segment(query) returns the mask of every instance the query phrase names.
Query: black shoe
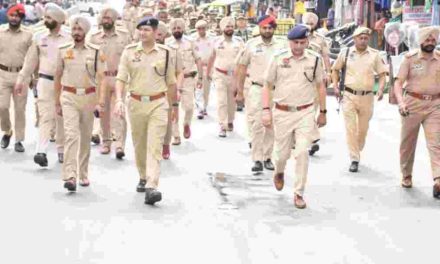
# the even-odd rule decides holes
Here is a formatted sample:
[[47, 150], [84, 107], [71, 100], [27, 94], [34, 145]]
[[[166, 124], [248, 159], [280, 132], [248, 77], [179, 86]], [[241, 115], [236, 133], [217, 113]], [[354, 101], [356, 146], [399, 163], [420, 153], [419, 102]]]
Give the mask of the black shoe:
[[119, 150], [117, 151], [116, 152], [116, 159], [121, 160], [125, 157], [125, 152], [123, 150]]
[[58, 162], [62, 164], [64, 161], [64, 154], [62, 153], [58, 153]]
[[440, 199], [440, 186], [439, 184], [435, 184], [433, 187], [433, 197], [437, 199]]
[[263, 166], [262, 162], [258, 161], [257, 160], [254, 164], [254, 166], [252, 168], [252, 172], [259, 172], [263, 171]]
[[34, 162], [42, 167], [47, 167], [48, 165], [48, 161], [45, 153], [38, 153], [34, 155]]
[[158, 191], [152, 188], [148, 188], [146, 189], [145, 200], [145, 204], [152, 205], [153, 205], [157, 202], [161, 201], [162, 200], [162, 196], [161, 192]]
[[353, 161], [350, 166], [349, 171], [355, 173], [353, 172], [358, 172], [358, 170], [359, 162], [355, 161]]
[[271, 160], [272, 159], [266, 159], [268, 160], [264, 161], [264, 167], [265, 169], [273, 171], [274, 170], [274, 166]]
[[19, 153], [25, 152], [25, 149], [21, 142], [16, 142], [14, 148], [16, 152], [21, 152]]
[[146, 190], [145, 186], [146, 184], [146, 180], [140, 180], [137, 186], [136, 191], [139, 192], [145, 192]]
[[76, 183], [75, 181], [77, 180], [71, 179], [67, 181], [64, 184], [64, 189], [65, 187], [68, 191], [72, 192], [75, 192], [76, 190]]
[[9, 146], [11, 137], [12, 137], [12, 132], [11, 135], [6, 135], [6, 134], [2, 137], [1, 144], [1, 148], [5, 149], [6, 148]]
[[237, 105], [237, 110], [236, 108], [237, 112], [242, 112], [243, 110], [243, 106], [241, 105]]
[[312, 156], [318, 151], [319, 151], [320, 147], [318, 144], [313, 144], [310, 150], [309, 151], [309, 155]]
[[252, 143], [250, 142], [249, 141], [248, 145], [251, 150], [252, 148]]
[[91, 140], [91, 142], [95, 144], [95, 145], [99, 145], [101, 141], [99, 135], [92, 135]]

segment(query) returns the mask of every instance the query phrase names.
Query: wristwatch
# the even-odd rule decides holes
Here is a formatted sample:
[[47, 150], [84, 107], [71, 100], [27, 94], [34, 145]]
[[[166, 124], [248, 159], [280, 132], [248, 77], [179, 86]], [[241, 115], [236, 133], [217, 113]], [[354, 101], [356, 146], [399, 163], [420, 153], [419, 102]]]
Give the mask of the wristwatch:
[[174, 107], [178, 107], [180, 105], [178, 104], [180, 103], [176, 102], [171, 105]]
[[325, 108], [324, 110], [320, 110], [320, 113], [325, 114], [327, 113], [327, 110]]

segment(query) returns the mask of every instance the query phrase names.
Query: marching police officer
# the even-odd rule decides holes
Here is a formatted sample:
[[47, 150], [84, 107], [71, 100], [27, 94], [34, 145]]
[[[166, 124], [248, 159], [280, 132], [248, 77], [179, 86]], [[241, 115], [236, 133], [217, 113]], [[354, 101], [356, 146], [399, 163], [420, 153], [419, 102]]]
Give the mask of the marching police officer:
[[116, 90], [117, 105], [115, 110], [117, 115], [124, 115], [125, 109], [122, 97], [125, 91], [129, 93], [128, 112], [131, 125], [133, 142], [135, 151], [136, 163], [140, 177], [140, 181], [137, 187], [137, 192], [145, 192], [145, 203], [152, 205], [162, 199], [162, 195], [157, 189], [159, 184], [161, 152], [167, 128], [169, 101], [172, 102], [173, 112], [177, 111], [178, 107], [176, 89], [176, 76], [175, 72], [176, 62], [175, 54], [166, 46], [155, 43], [155, 36], [159, 21], [152, 17], [146, 17], [140, 21], [136, 28], [139, 30], [140, 42], [127, 46], [123, 52], [117, 75]]
[[[283, 50], [273, 57], [265, 74], [265, 82], [263, 90], [263, 107], [262, 122], [267, 127], [274, 126], [275, 136], [274, 152], [273, 156], [275, 165], [274, 178], [275, 187], [279, 192], [284, 186], [284, 172], [287, 160], [291, 157], [291, 152], [293, 137], [295, 137], [296, 147], [294, 156], [296, 161], [294, 188], [294, 206], [300, 209], [306, 208], [306, 203], [303, 198], [305, 186], [307, 180], [308, 162], [309, 158], [308, 149], [312, 142], [312, 134], [315, 129], [315, 121], [320, 128], [326, 124], [326, 93], [323, 78], [323, 72], [321, 58], [313, 53], [306, 49], [308, 45], [308, 38], [309, 30], [305, 25], [296, 25], [288, 34], [290, 49]], [[320, 114], [316, 121], [314, 108], [316, 92], [319, 96]], [[270, 99], [273, 95], [274, 106], [272, 111]]]

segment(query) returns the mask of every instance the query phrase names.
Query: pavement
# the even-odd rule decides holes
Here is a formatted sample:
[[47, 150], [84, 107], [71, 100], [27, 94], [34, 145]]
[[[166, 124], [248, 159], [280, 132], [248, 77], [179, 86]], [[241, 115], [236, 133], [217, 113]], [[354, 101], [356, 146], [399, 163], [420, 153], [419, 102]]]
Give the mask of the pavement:
[[135, 263], [139, 262], [174, 263], [379, 263], [434, 263], [438, 256], [438, 246], [435, 239], [439, 235], [440, 203], [432, 198], [432, 179], [428, 154], [422, 132], [420, 132], [414, 172], [414, 189], [402, 189], [399, 184], [399, 151], [400, 119], [396, 108], [385, 101], [376, 104], [359, 172], [354, 174], [348, 172], [349, 163], [342, 115], [336, 112], [337, 105], [333, 97], [328, 98], [328, 126], [322, 129], [321, 149], [310, 161], [308, 182], [305, 195], [308, 206], [304, 211], [293, 207], [293, 190], [294, 162], [289, 160], [286, 172], [286, 186], [282, 192], [277, 192], [273, 186], [271, 173], [267, 171], [260, 175], [253, 175], [243, 113], [238, 113], [234, 131], [225, 138], [219, 138], [215, 106], [215, 92], [213, 90], [207, 119], [199, 121], [194, 118], [191, 139], [183, 141], [181, 146], [172, 147], [171, 160], [163, 162], [160, 189], [163, 193], [163, 201], [154, 206], [144, 205], [144, 195], [134, 192], [138, 180], [131, 137], [128, 138], [125, 161], [117, 161], [114, 156], [101, 156], [98, 146], [93, 146], [90, 167], [91, 186], [87, 188], [79, 187], [76, 193], [68, 193], [63, 189], [60, 172], [61, 166], [56, 161], [55, 144], [51, 145], [48, 169], [42, 169], [33, 163], [36, 135], [36, 130], [33, 126], [33, 99], [29, 97], [26, 153], [14, 153], [13, 146], [0, 151], [0, 209], [0, 263]]

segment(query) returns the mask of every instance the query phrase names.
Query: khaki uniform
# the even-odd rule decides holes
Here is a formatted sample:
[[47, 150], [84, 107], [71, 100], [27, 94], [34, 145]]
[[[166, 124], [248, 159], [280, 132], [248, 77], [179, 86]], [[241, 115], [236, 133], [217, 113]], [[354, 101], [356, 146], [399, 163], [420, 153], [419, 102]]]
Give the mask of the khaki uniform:
[[130, 10], [132, 6], [131, 3], [126, 3], [123, 8], [122, 15], [122, 19], [125, 29], [129, 31], [130, 35], [131, 37], [132, 35], [132, 28], [131, 19], [131, 15]]
[[[167, 128], [168, 111], [169, 107], [167, 97], [163, 97], [157, 100], [141, 102], [129, 96], [128, 111], [130, 120], [137, 167], [141, 179], [147, 180], [147, 188], [157, 188], [159, 180], [160, 170], [160, 162], [162, 158], [162, 148]], [[141, 42], [127, 46], [122, 55], [118, 71], [117, 80], [121, 81], [128, 85], [127, 89], [128, 93], [136, 95], [146, 99], [150, 96], [155, 96], [168, 91], [168, 86], [176, 83], [175, 66], [176, 68], [176, 58], [174, 53], [164, 45], [156, 44], [152, 50], [148, 51], [144, 50]], [[166, 51], [169, 51], [169, 55], [168, 68], [166, 76], [161, 76], [165, 74], [166, 56]]]
[[[345, 90], [343, 98], [343, 110], [346, 128], [346, 134], [351, 161], [360, 161], [360, 153], [364, 147], [369, 126], [369, 122], [373, 114], [374, 94], [370, 93], [365, 95], [355, 95]], [[374, 86], [375, 79], [374, 74], [381, 74], [388, 71], [380, 56], [378, 51], [368, 47], [367, 50], [361, 53], [354, 48], [350, 48], [347, 63], [347, 68], [345, 80], [345, 87], [357, 91], [372, 91]], [[340, 71], [344, 65], [346, 50], [342, 50], [332, 68], [332, 70]]]
[[[265, 74], [265, 82], [272, 84], [276, 87], [273, 92], [273, 102], [293, 108], [313, 104], [315, 100], [317, 85], [322, 82], [323, 74], [322, 62], [317, 64], [314, 80], [313, 73], [317, 56], [306, 50], [301, 58], [295, 59], [289, 49], [281, 52], [272, 59], [268, 68]], [[292, 145], [294, 140], [296, 142], [294, 156], [296, 162], [294, 190], [297, 195], [303, 196], [305, 186], [307, 179], [309, 155], [308, 154], [308, 149], [312, 142], [312, 133], [315, 129], [315, 117], [314, 108], [311, 106], [302, 110], [296, 111], [285, 111], [274, 108], [273, 115], [274, 132], [275, 136], [273, 157], [275, 168], [275, 173], [284, 173], [287, 160], [291, 157]]]
[[261, 37], [258, 37], [248, 42], [245, 47], [242, 54], [238, 59], [237, 63], [247, 66], [247, 70], [249, 74], [249, 78], [246, 78], [251, 81], [251, 85], [245, 97], [247, 107], [246, 108], [246, 114], [250, 130], [252, 149], [252, 157], [253, 161], [264, 161], [271, 158], [273, 149], [274, 135], [273, 128], [265, 128], [262, 123], [262, 90], [264, 82], [264, 73], [273, 55], [285, 47], [285, 44], [273, 39], [271, 43], [265, 44]]
[[[94, 78], [102, 75], [106, 70], [105, 57], [98, 47], [92, 44], [86, 44], [86, 46], [81, 48], [77, 47], [71, 42], [60, 47], [57, 62], [57, 73], [61, 74], [61, 81], [62, 89], [60, 99], [64, 121], [64, 129], [65, 139], [64, 148], [63, 179], [68, 180], [72, 178], [84, 180], [88, 178], [88, 167], [90, 155], [90, 140], [92, 132], [94, 115], [93, 113], [98, 102], [97, 94], [98, 92]], [[67, 91], [72, 88], [76, 89], [76, 92]], [[95, 73], [95, 63], [97, 71]]]
[[[180, 41], [176, 41], [173, 37], [166, 39], [166, 45], [170, 46], [178, 50], [182, 54], [183, 64], [183, 71], [185, 76], [183, 82], [182, 87], [180, 87], [180, 99], [181, 109], [184, 113], [183, 121], [183, 125], [191, 125], [194, 109], [194, 94], [197, 82], [198, 75], [196, 62], [199, 58], [193, 41], [189, 39], [184, 36]], [[180, 129], [178, 119], [173, 124], [173, 137], [180, 137]], [[192, 73], [196, 74], [192, 76], [188, 76]]]
[[24, 83], [30, 79], [32, 74], [38, 69], [38, 82], [36, 87], [38, 96], [36, 101], [38, 110], [39, 130], [38, 140], [36, 146], [36, 153], [42, 153], [47, 154], [50, 139], [51, 139], [54, 126], [56, 131], [56, 143], [58, 152], [63, 154], [64, 138], [64, 133], [63, 118], [56, 114], [55, 103], [54, 77], [57, 65], [53, 61], [57, 61], [58, 47], [71, 41], [71, 37], [62, 31], [56, 34], [45, 33], [35, 38], [26, 56], [24, 65], [18, 76], [18, 83]]
[[224, 36], [220, 36], [215, 42], [214, 47], [214, 53], [216, 57], [213, 71], [213, 79], [217, 92], [217, 101], [218, 113], [220, 125], [223, 130], [227, 130], [228, 124], [233, 123], [235, 116], [236, 106], [234, 85], [233, 82], [233, 73], [235, 69], [236, 58], [244, 47], [242, 40], [236, 37], [234, 37], [229, 41], [224, 38]]
[[99, 124], [95, 125], [93, 134], [102, 134], [102, 138], [105, 146], [110, 148], [112, 140], [112, 131], [116, 140], [116, 148], [125, 149], [126, 136], [127, 132], [127, 123], [125, 117], [120, 118], [112, 115], [115, 104], [115, 95], [114, 97], [116, 77], [120, 58], [124, 49], [130, 42], [130, 37], [127, 31], [116, 29], [113, 33], [107, 34], [102, 30], [94, 34], [92, 34], [89, 40], [93, 44], [98, 45], [106, 57], [107, 69], [104, 73], [104, 77], [106, 81], [107, 91], [103, 116], [99, 117]]
[[195, 104], [198, 106], [198, 110], [206, 110], [209, 102], [209, 96], [210, 92], [211, 80], [209, 80], [210, 73], [207, 72], [207, 67], [209, 60], [213, 53], [213, 39], [207, 36], [203, 38], [196, 36], [194, 41], [195, 45], [195, 48], [201, 59], [202, 66], [203, 70], [202, 74], [203, 80], [203, 103], [201, 99]]
[[[415, 153], [420, 126], [423, 126], [425, 137], [431, 160], [432, 174], [434, 179], [440, 177], [440, 98], [432, 99], [428, 96], [440, 96], [440, 52], [435, 51], [433, 58], [429, 60], [423, 56], [420, 50], [416, 50], [408, 53], [405, 57], [400, 68], [397, 78], [406, 83], [405, 86], [404, 101], [409, 111], [409, 115], [402, 118], [401, 138], [400, 149], [400, 163], [402, 175], [404, 177], [412, 175]], [[417, 98], [406, 93], [410, 92], [424, 95], [425, 99]]]
[[136, 27], [142, 17], [142, 9], [138, 6], [131, 6], [128, 11], [128, 16], [129, 20], [127, 23], [128, 26], [127, 29], [129, 32], [132, 39], [133, 39], [137, 38]]
[[[0, 110], [1, 130], [8, 134], [11, 133], [12, 129], [9, 110], [12, 96], [14, 104], [14, 126], [16, 143], [25, 140], [25, 114], [27, 99], [27, 86], [23, 91], [23, 96], [17, 96], [13, 93], [18, 74], [23, 65], [27, 51], [32, 44], [32, 33], [20, 28], [15, 32], [10, 30], [9, 27], [2, 27], [0, 30], [0, 64], [2, 69], [0, 69]], [[28, 85], [31, 80], [26, 80]]]

